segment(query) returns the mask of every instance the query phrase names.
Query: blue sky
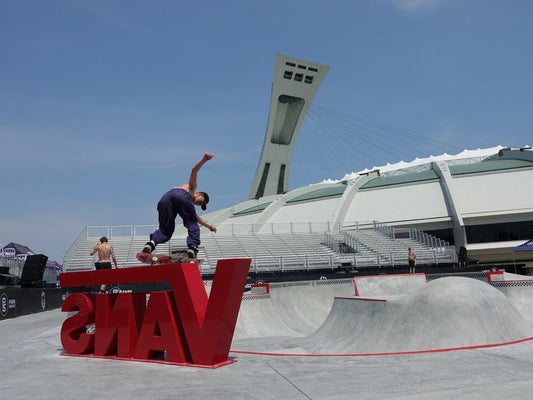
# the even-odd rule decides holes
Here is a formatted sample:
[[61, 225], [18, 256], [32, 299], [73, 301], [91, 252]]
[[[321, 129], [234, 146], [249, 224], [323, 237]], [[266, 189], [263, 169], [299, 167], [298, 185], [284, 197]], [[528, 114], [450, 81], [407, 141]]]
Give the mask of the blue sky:
[[[222, 209], [246, 199], [257, 166], [267, 122], [275, 56], [279, 53], [331, 66], [310, 110], [295, 147], [289, 184], [291, 189], [378, 165], [437, 154], [499, 145], [518, 147], [533, 143], [531, 137], [533, 122], [533, 52], [533, 3], [526, 0], [381, 0], [333, 1], [269, 0], [200, 1], [79, 0], [21, 1], [7, 0], [0, 5], [0, 169], [4, 177], [0, 198], [0, 245], [14, 240], [59, 261], [78, 233], [87, 225], [139, 225], [156, 223], [156, 202], [167, 189], [186, 182], [192, 166], [208, 151], [216, 155], [199, 173], [199, 188], [211, 194], [210, 210]], [[339, 120], [350, 120], [349, 127], [340, 127]]]

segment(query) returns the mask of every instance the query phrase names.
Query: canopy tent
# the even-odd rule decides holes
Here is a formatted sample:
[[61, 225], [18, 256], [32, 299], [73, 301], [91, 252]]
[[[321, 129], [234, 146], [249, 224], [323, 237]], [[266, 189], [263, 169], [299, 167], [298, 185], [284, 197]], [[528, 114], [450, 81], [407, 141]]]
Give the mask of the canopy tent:
[[516, 246], [512, 248], [513, 254], [513, 264], [516, 272], [515, 252], [518, 251], [533, 251], [533, 239], [530, 240], [520, 245]]
[[516, 251], [533, 251], [533, 239], [530, 240], [518, 246], [512, 248], [513, 252]]
[[20, 259], [25, 260], [27, 255], [34, 255], [35, 253], [27, 246], [12, 242], [11, 242], [4, 246], [0, 250], [0, 256], [7, 258], [16, 258]]

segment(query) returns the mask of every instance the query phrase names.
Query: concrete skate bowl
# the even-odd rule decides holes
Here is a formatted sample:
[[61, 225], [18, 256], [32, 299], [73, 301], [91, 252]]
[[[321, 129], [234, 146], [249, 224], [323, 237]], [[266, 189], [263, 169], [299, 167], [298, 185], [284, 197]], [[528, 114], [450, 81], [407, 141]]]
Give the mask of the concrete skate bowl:
[[[322, 324], [313, 332], [306, 335], [280, 338], [276, 341], [264, 338], [270, 347], [270, 354], [319, 355], [379, 355], [418, 352], [428, 352], [497, 346], [531, 339], [533, 335], [533, 326], [520, 313], [502, 292], [486, 283], [471, 278], [447, 277], [432, 281], [404, 296], [391, 299], [364, 298], [352, 296], [336, 297], [333, 302], [329, 313]], [[279, 346], [277, 353], [272, 347]], [[250, 342], [241, 344], [254, 345]]]
[[279, 342], [292, 337], [304, 337], [312, 333], [323, 324], [330, 312], [336, 296], [353, 296], [355, 291], [352, 279], [281, 283], [270, 283], [269, 292], [261, 295], [244, 296], [242, 302], [234, 334], [234, 341], [238, 346], [258, 348], [280, 348]]

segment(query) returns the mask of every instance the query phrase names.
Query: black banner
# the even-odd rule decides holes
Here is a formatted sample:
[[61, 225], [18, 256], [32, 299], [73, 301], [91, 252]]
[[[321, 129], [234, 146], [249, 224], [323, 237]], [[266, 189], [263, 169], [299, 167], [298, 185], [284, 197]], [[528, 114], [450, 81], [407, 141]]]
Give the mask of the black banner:
[[54, 309], [61, 307], [66, 296], [67, 290], [60, 288], [34, 288], [6, 287], [0, 286], [0, 320]]

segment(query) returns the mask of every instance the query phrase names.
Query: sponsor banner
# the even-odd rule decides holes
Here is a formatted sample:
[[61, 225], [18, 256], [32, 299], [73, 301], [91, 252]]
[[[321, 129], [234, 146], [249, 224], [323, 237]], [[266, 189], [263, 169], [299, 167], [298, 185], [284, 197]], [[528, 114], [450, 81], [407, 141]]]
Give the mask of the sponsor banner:
[[9, 287], [4, 287], [0, 289], [0, 320], [3, 319], [55, 309], [61, 307], [63, 301], [66, 296], [66, 290], [53, 288], [31, 288]]

